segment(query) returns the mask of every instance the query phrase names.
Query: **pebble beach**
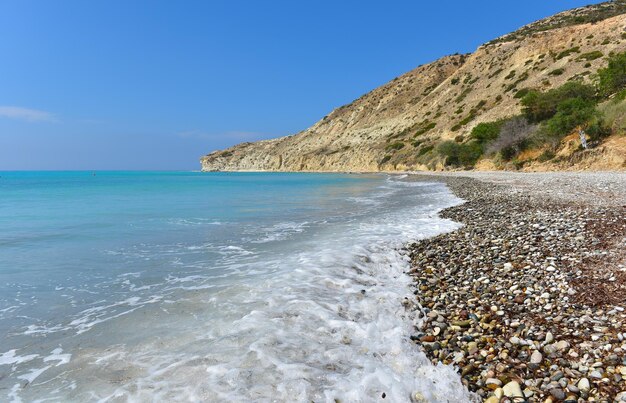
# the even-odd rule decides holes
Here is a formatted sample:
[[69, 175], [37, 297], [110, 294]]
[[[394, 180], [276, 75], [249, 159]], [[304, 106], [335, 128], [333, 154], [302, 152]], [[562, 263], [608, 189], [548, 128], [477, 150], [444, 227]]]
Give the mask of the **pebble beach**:
[[410, 338], [421, 347], [432, 362], [453, 365], [458, 371], [464, 384], [482, 402], [609, 402], [626, 401], [626, 176], [622, 173], [472, 173], [413, 175], [414, 180], [442, 181], [466, 203], [441, 211], [441, 216], [464, 224], [459, 230], [407, 245], [412, 264], [409, 273], [415, 280], [415, 301], [405, 300], [406, 309], [415, 309], [420, 319]]

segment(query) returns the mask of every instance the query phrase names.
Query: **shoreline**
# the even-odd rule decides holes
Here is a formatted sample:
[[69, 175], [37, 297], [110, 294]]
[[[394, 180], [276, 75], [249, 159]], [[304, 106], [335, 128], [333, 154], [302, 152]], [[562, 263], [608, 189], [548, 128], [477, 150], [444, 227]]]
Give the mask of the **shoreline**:
[[411, 179], [444, 182], [452, 193], [467, 202], [440, 212], [440, 216], [464, 224], [459, 230], [411, 243], [407, 247], [412, 264], [409, 273], [415, 281], [416, 302], [423, 307], [423, 322], [411, 336], [432, 362], [454, 365], [467, 388], [489, 403], [504, 401], [553, 402], [626, 401], [626, 202], [626, 174], [614, 172], [598, 173], [559, 173], [523, 174], [470, 172], [458, 174], [412, 174]]

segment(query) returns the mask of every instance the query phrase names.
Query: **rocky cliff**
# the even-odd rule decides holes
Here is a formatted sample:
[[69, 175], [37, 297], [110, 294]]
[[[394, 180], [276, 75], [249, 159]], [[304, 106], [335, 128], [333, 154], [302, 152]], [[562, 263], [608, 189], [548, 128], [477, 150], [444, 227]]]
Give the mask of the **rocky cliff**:
[[[481, 46], [472, 54], [447, 56], [417, 68], [366, 94], [349, 104], [336, 109], [309, 128], [297, 134], [271, 140], [240, 144], [225, 150], [215, 151], [201, 158], [202, 169], [206, 171], [226, 170], [231, 171], [251, 170], [276, 171], [378, 171], [440, 169], [444, 167], [443, 160], [435, 150], [440, 141], [452, 139], [461, 142], [467, 139], [473, 127], [482, 122], [495, 121], [520, 114], [520, 95], [529, 89], [549, 90], [572, 80], [590, 82], [598, 69], [606, 65], [606, 57], [613, 52], [626, 52], [626, 2], [616, 1], [567, 11], [529, 25]], [[572, 165], [583, 164], [593, 169], [594, 161], [616, 161], [607, 168], [622, 168], [625, 155], [620, 155], [624, 141], [610, 138], [608, 143], [617, 142], [617, 146], [598, 150]], [[494, 168], [487, 158], [478, 167]]]

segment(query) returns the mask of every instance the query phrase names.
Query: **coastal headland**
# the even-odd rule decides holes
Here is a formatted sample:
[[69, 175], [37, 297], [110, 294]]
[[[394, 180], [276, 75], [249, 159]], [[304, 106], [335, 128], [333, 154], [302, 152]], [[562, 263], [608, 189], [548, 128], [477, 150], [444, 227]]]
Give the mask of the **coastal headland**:
[[442, 211], [441, 216], [463, 223], [462, 227], [456, 231], [413, 243], [408, 246], [413, 266], [409, 273], [415, 280], [415, 301], [423, 321], [411, 336], [433, 362], [454, 365], [462, 377], [462, 382], [486, 402], [551, 402], [626, 401], [626, 174], [617, 172], [559, 173], [526, 174], [498, 172], [469, 172], [443, 175], [424, 174], [413, 176], [414, 180], [442, 181], [466, 203]]
[[203, 171], [296, 171], [353, 172], [475, 169], [480, 170], [570, 171], [587, 170], [626, 170], [626, 4], [625, 0], [616, 0], [565, 11], [535, 22], [479, 46], [473, 53], [448, 55], [414, 69], [344, 105], [334, 109], [312, 126], [289, 136], [254, 142], [245, 142], [223, 150], [214, 150], [199, 159]]

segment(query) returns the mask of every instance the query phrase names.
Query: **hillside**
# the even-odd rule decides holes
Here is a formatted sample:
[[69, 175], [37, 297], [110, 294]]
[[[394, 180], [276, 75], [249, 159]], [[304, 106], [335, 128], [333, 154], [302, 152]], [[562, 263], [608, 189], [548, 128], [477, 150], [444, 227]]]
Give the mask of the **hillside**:
[[610, 128], [610, 133], [590, 142], [591, 148], [582, 151], [576, 142], [578, 137], [575, 131], [561, 133], [556, 141], [516, 149], [513, 155], [503, 152], [505, 140], [498, 138], [482, 149], [479, 159], [469, 164], [451, 163], [450, 154], [440, 143], [447, 141], [470, 147], [472, 143], [472, 131], [479, 123], [500, 122], [499, 136], [505, 138], [508, 130], [525, 132], [522, 137], [531, 138], [541, 126], [514, 120], [524, 111], [520, 101], [531, 91], [544, 93], [559, 88], [568, 82], [595, 83], [598, 70], [607, 66], [609, 56], [626, 52], [626, 1], [616, 1], [567, 11], [529, 25], [481, 46], [472, 54], [447, 56], [417, 68], [366, 94], [349, 104], [336, 109], [309, 128], [297, 134], [271, 140], [240, 144], [225, 150], [215, 151], [201, 158], [202, 170], [332, 171], [431, 170], [464, 168], [545, 170], [558, 169], [626, 169], [626, 103], [602, 99], [597, 109], [610, 112], [604, 125]]

